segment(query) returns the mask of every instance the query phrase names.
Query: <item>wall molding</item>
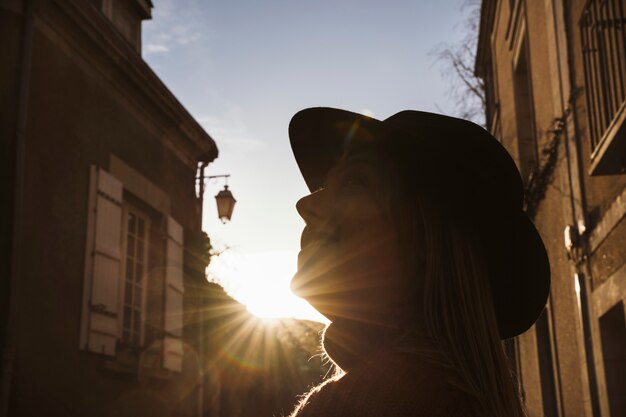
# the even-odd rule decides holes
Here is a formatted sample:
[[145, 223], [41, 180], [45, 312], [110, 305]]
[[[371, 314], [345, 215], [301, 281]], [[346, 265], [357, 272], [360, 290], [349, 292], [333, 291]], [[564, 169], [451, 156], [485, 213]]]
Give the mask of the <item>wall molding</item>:
[[169, 215], [171, 208], [171, 201], [169, 196], [160, 188], [115, 155], [110, 154], [109, 172], [123, 183], [125, 189], [145, 202], [164, 215]]
[[593, 254], [597, 249], [608, 236], [611, 232], [626, 215], [626, 186], [610, 204], [601, 217], [591, 232], [589, 238], [590, 247]]

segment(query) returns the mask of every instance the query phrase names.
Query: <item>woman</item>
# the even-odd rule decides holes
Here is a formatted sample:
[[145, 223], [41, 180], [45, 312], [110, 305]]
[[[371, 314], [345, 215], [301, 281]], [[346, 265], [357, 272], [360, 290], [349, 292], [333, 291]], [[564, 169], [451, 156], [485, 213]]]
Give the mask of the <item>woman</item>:
[[290, 124], [290, 139], [296, 160], [312, 194], [298, 201], [297, 208], [306, 223], [292, 289], [332, 321], [325, 331], [323, 343], [326, 354], [343, 371], [313, 390], [300, 402], [292, 416], [521, 416], [525, 415], [499, 340], [515, 336], [530, 328], [543, 308], [548, 295], [550, 274], [546, 251], [535, 228], [522, 211], [523, 186], [512, 158], [490, 134], [470, 121], [417, 111], [403, 111], [383, 121], [338, 109], [312, 108], [296, 113]]

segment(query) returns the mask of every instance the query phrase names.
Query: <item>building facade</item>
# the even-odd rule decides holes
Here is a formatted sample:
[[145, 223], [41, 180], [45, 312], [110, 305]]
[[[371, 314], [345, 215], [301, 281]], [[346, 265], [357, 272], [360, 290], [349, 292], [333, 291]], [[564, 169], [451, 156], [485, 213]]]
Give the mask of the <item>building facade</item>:
[[574, 416], [605, 417], [626, 415], [626, 330], [624, 317], [626, 305], [626, 2], [622, 0], [483, 0], [475, 73], [485, 81], [487, 100], [486, 125], [514, 157], [525, 182], [527, 195], [526, 208], [541, 233], [550, 257], [552, 273], [551, 294], [545, 311], [530, 330], [507, 343], [513, 368], [521, 384], [522, 393], [529, 416]]
[[141, 22], [151, 16], [152, 3], [148, 0], [64, 0], [30, 1], [4, 0], [0, 2], [0, 64], [1, 193], [1, 243], [0, 334], [2, 346], [2, 416], [52, 415], [56, 416], [209, 415], [204, 400], [205, 344], [202, 315], [208, 258], [208, 240], [201, 230], [202, 199], [196, 193], [197, 172], [217, 157], [216, 143], [196, 122], [141, 58]]

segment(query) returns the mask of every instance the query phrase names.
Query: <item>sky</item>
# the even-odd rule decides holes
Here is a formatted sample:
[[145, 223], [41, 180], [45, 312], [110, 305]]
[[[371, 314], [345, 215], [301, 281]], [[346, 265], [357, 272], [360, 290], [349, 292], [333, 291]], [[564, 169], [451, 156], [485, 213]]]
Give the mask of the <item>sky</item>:
[[213, 196], [223, 188], [224, 180], [208, 181], [206, 189], [203, 226], [220, 255], [213, 257], [208, 273], [210, 279], [222, 284], [231, 295], [245, 304], [252, 313], [267, 317], [292, 317], [322, 320], [307, 304], [289, 293], [289, 282], [295, 270], [300, 236], [304, 224], [295, 210], [295, 201], [309, 193], [290, 151], [287, 129], [291, 116], [301, 109], [319, 106], [335, 107], [367, 114], [382, 120], [405, 108], [453, 114], [454, 104], [446, 93], [448, 86], [431, 51], [442, 43], [455, 44], [463, 38], [463, 0], [412, 1], [326, 0], [154, 0], [153, 18], [143, 24], [143, 58], [217, 144], [220, 157], [206, 169], [206, 175], [230, 174], [228, 184], [237, 201], [231, 223], [219, 222]]

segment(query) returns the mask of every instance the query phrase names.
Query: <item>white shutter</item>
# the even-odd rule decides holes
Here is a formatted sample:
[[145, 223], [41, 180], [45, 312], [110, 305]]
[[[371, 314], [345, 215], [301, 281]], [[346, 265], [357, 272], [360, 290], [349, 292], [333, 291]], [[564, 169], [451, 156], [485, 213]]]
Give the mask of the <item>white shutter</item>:
[[182, 338], [183, 316], [183, 295], [184, 291], [183, 282], [183, 228], [172, 218], [168, 216], [167, 223], [167, 234], [165, 280], [165, 303], [164, 326], [165, 333], [163, 347], [164, 345], [164, 367], [169, 370], [178, 371], [182, 370], [183, 347]]
[[118, 297], [121, 279], [121, 242], [122, 198], [123, 186], [121, 182], [102, 169], [92, 166], [90, 173], [90, 188], [88, 208], [88, 218], [82, 315], [81, 322], [80, 348], [90, 351], [114, 356], [119, 329], [120, 313], [119, 315]]

